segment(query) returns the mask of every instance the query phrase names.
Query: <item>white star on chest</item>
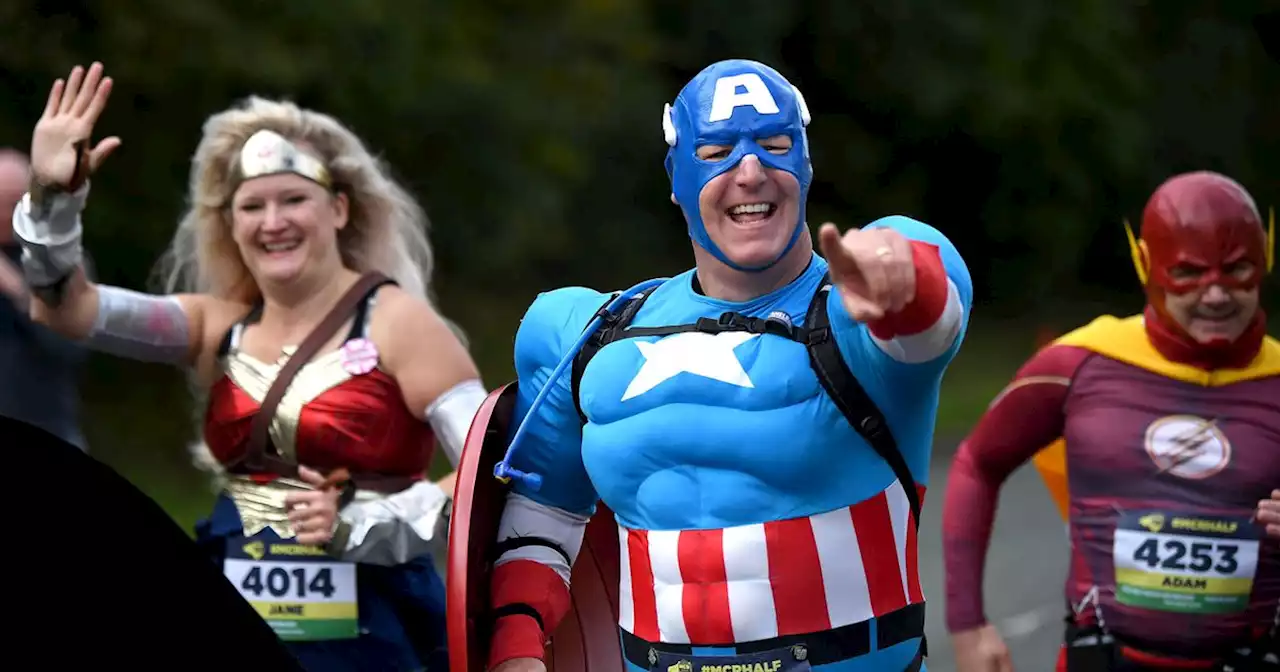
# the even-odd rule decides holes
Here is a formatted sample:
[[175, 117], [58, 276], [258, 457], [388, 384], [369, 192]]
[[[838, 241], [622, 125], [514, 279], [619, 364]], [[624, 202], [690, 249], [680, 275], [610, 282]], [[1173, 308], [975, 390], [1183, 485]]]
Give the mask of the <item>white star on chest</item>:
[[745, 332], [724, 332], [716, 334], [697, 332], [675, 334], [655, 342], [633, 341], [646, 361], [625, 390], [622, 401], [641, 395], [680, 373], [689, 373], [746, 388], [754, 388], [753, 383], [734, 353], [734, 348], [759, 335]]

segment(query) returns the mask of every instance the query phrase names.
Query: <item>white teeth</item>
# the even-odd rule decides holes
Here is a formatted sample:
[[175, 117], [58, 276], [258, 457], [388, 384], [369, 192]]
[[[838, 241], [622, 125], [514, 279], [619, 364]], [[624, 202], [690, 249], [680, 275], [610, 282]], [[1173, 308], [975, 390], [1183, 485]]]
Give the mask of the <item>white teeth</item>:
[[264, 247], [268, 252], [277, 252], [288, 251], [296, 248], [301, 243], [298, 241], [288, 241], [290, 242], [285, 242], [265, 244]]
[[730, 214], [736, 215], [740, 214], [759, 213], [767, 213], [772, 206], [768, 203], [753, 203], [751, 204], [744, 204], [736, 206], [730, 209]]

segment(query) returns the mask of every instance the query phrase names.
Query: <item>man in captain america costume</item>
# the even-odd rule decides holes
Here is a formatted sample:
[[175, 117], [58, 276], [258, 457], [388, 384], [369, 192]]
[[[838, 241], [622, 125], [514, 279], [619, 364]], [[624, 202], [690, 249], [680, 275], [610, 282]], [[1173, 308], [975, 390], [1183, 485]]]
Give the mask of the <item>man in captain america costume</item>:
[[[968, 270], [952, 243], [939, 230], [904, 216], [886, 217], [842, 236], [832, 223], [820, 228], [821, 258], [805, 222], [805, 203], [812, 176], [807, 137], [808, 111], [800, 91], [772, 68], [749, 60], [713, 63], [693, 78], [662, 113], [672, 197], [687, 221], [697, 266], [673, 278], [648, 281], [616, 295], [573, 286], [540, 294], [522, 320], [515, 342], [514, 436], [493, 473], [510, 483], [492, 551], [486, 661], [467, 660], [458, 620], [450, 619], [452, 670], [528, 671], [563, 668], [561, 655], [545, 660], [546, 643], [567, 614], [587, 627], [575, 563], [599, 499], [613, 512], [617, 570], [612, 576], [617, 628], [607, 634], [622, 645], [617, 669], [684, 672], [745, 670], [847, 672], [924, 670], [923, 605], [916, 555], [916, 519], [927, 480], [940, 380], [963, 340], [973, 293]], [[450, 553], [475, 553], [475, 541], [454, 527]], [[475, 443], [488, 410], [481, 409], [462, 462], [481, 452]], [[459, 507], [470, 507], [465, 464], [459, 480]], [[460, 573], [450, 564], [450, 600]]]

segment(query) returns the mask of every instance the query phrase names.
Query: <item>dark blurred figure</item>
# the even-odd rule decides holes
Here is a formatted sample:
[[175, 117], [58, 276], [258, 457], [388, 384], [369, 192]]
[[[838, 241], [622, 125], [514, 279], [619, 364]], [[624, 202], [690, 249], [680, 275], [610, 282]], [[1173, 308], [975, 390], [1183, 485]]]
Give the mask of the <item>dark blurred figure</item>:
[[28, 188], [29, 164], [25, 154], [9, 148], [0, 148], [0, 251], [4, 251], [0, 258], [0, 415], [35, 425], [84, 450], [88, 447], [80, 430], [78, 376], [87, 356], [84, 349], [29, 319], [27, 313], [29, 294], [23, 278], [20, 263], [21, 248], [13, 236], [12, 213]]
[[[48, 497], [46, 479], [19, 478], [0, 491], [0, 506], [13, 511], [39, 500], [41, 520], [74, 522], [71, 534], [64, 524], [31, 525], [22, 531], [22, 548], [53, 549], [75, 544], [78, 549], [108, 549], [120, 551], [99, 553], [86, 563], [85, 553], [42, 553], [38, 562], [21, 562], [21, 580], [6, 592], [6, 606], [23, 614], [16, 628], [6, 628], [5, 653], [6, 659], [34, 658], [49, 662], [29, 669], [130, 669], [139, 672], [155, 670], [301, 672], [299, 665], [272, 630], [165, 510], [115, 470], [33, 425], [0, 417], [0, 445], [24, 448], [6, 452], [7, 466], [19, 474], [55, 474], [59, 487], [76, 496]], [[72, 617], [85, 605], [92, 605], [110, 614], [74, 631], [73, 645], [57, 646], [61, 632], [52, 632], [51, 625]], [[211, 631], [224, 638], [219, 646], [206, 646]], [[181, 611], [180, 617], [157, 617]]]

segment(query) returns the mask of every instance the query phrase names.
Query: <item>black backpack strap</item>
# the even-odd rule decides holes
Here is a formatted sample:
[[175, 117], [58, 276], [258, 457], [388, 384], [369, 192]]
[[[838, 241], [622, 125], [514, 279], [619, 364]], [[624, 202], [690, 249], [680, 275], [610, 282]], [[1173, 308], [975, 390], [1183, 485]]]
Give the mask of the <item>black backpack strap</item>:
[[903, 488], [909, 503], [914, 522], [918, 530], [921, 508], [916, 482], [888, 426], [887, 420], [851, 371], [841, 355], [831, 329], [827, 307], [827, 301], [831, 288], [828, 277], [824, 276], [820, 286], [809, 306], [806, 317], [804, 341], [808, 351], [811, 366], [824, 389], [850, 424], [889, 465]]
[[[824, 275], [807, 311], [803, 341], [809, 354], [811, 366], [823, 388], [846, 419], [891, 468], [904, 489], [916, 529], [920, 530], [921, 506], [915, 480], [888, 426], [887, 420], [851, 371], [841, 355], [831, 329], [827, 307], [829, 294], [832, 289], [828, 275]], [[927, 637], [922, 635], [920, 649], [910, 669], [916, 669], [928, 655]]]
[[782, 321], [745, 316], [734, 312], [723, 313], [718, 318], [700, 317], [694, 323], [648, 327], [629, 327], [645, 301], [656, 287], [646, 290], [631, 299], [618, 314], [610, 315], [605, 313], [606, 304], [592, 317], [599, 316], [604, 319], [596, 331], [574, 358], [571, 374], [571, 389], [581, 422], [585, 424], [587, 420], [580, 406], [579, 391], [581, 378], [590, 359], [605, 345], [625, 338], [655, 336], [666, 336], [679, 333], [698, 332], [712, 334], [733, 331], [744, 331], [749, 333], [778, 335], [796, 341], [801, 341], [803, 332]]
[[612, 314], [607, 312], [608, 305], [617, 297], [616, 293], [610, 296], [609, 300], [592, 315], [593, 319], [598, 316], [603, 318], [595, 332], [583, 345], [574, 358], [571, 370], [571, 393], [576, 410], [583, 425], [587, 424], [587, 419], [581, 407], [579, 396], [581, 379], [589, 362], [601, 348], [617, 339], [620, 332], [632, 321], [647, 298], [658, 286], [654, 286], [646, 289], [630, 299], [620, 312]]

